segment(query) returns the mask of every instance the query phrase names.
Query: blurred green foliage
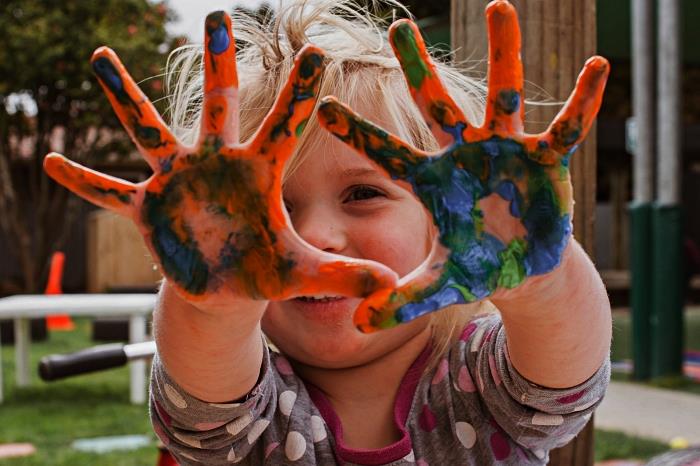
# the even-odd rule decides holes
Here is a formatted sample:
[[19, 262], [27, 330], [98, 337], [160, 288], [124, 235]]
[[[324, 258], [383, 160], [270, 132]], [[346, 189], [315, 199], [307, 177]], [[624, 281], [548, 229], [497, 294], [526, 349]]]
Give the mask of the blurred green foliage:
[[[87, 1], [75, 0], [49, 1], [3, 0], [0, 4], [0, 92], [1, 136], [4, 138], [19, 131], [45, 137], [46, 131], [58, 125], [66, 127], [67, 134], [76, 136], [65, 141], [68, 149], [73, 143], [73, 139], [79, 140], [78, 133], [92, 126], [119, 127], [106, 99], [102, 94], [93, 76], [89, 60], [92, 53], [99, 46], [108, 45], [120, 55], [132, 75], [138, 80], [158, 74], [170, 47], [164, 24], [173, 17], [163, 2], [155, 4], [145, 0], [117, 0]], [[37, 110], [35, 124], [19, 124], [20, 115], [11, 119], [15, 106], [8, 108], [8, 97], [13, 94], [23, 94], [35, 101]], [[160, 80], [153, 80], [143, 88], [147, 93], [160, 92]], [[36, 156], [43, 156], [45, 143], [38, 138]]]
[[[73, 160], [90, 165], [107, 157], [123, 158], [134, 152], [134, 148], [123, 131], [93, 75], [89, 61], [92, 53], [98, 46], [109, 45], [117, 52], [137, 82], [159, 74], [166, 55], [175, 46], [175, 39], [169, 38], [164, 25], [174, 17], [165, 4], [142, 0], [1, 0], [0, 5], [0, 188], [0, 228], [9, 246], [6, 251], [18, 262], [20, 289], [25, 292], [41, 292], [50, 252], [61, 248], [66, 239], [78, 205], [65, 191], [47, 178], [42, 169], [43, 156], [52, 150], [61, 151]], [[161, 97], [162, 80], [154, 79], [141, 84], [142, 89], [152, 97]]]

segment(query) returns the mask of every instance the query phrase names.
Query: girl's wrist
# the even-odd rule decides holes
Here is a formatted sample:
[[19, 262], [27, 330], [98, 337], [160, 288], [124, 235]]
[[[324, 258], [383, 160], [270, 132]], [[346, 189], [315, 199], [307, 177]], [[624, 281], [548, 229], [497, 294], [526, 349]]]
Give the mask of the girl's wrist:
[[603, 283], [592, 262], [580, 245], [571, 238], [564, 252], [560, 266], [548, 274], [533, 277], [531, 282], [502, 294], [492, 301], [501, 313], [511, 362], [518, 372], [533, 383], [552, 388], [566, 388], [580, 384], [594, 374], [609, 353], [611, 334], [611, 316], [609, 300]]
[[573, 283], [579, 280], [582, 273], [581, 266], [581, 254], [584, 261], [590, 263], [585, 252], [572, 236], [563, 250], [560, 264], [554, 269], [546, 274], [527, 277], [521, 284], [511, 289], [499, 288], [489, 299], [500, 309], [516, 304], [523, 304], [541, 300], [545, 297], [556, 297], [571, 287]]
[[201, 301], [196, 301], [187, 299], [180, 294], [167, 278], [163, 278], [159, 294], [159, 300], [162, 302], [167, 302], [168, 306], [175, 307], [181, 311], [200, 316], [217, 319], [220, 322], [228, 318], [235, 319], [239, 322], [247, 317], [252, 317], [251, 323], [257, 323], [254, 317], [258, 315], [257, 322], [261, 319], [269, 301], [265, 300], [256, 300], [245, 298], [222, 300], [204, 299]]
[[[214, 402], [224, 402], [245, 395], [258, 380], [263, 351], [263, 343], [260, 322], [265, 308], [246, 308], [239, 303], [233, 304], [231, 310], [221, 313], [203, 311], [186, 301], [165, 281], [159, 295], [153, 322], [154, 334], [161, 362], [168, 373], [185, 391], [202, 400]], [[262, 301], [253, 301], [256, 305], [261, 306]]]

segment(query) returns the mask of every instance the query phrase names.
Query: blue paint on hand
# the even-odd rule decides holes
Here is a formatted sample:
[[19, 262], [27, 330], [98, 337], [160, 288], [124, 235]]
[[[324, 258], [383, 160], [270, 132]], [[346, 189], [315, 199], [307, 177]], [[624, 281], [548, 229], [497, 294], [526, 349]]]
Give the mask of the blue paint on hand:
[[482, 148], [486, 154], [492, 157], [497, 157], [500, 153], [500, 146], [499, 141], [495, 140], [490, 140], [482, 142]]
[[469, 215], [475, 205], [475, 199], [483, 195], [481, 189], [473, 189], [479, 185], [473, 174], [465, 171], [455, 170], [451, 175], [451, 182], [440, 190], [436, 190], [434, 194], [441, 198], [442, 210], [441, 215], [451, 215], [464, 221], [469, 224], [473, 223]]
[[450, 271], [456, 282], [464, 286], [473, 294], [476, 299], [484, 299], [493, 292], [495, 282], [497, 281], [500, 264], [499, 253], [507, 248], [499, 239], [488, 233], [482, 233], [481, 237], [467, 244], [467, 249], [460, 251], [453, 251], [450, 260], [454, 267]]
[[191, 293], [200, 294], [206, 289], [206, 279], [208, 272], [206, 264], [202, 261], [198, 250], [194, 247], [182, 243], [168, 224], [163, 227], [157, 227], [153, 229], [152, 242], [158, 251], [165, 268], [181, 286]]
[[451, 286], [453, 284], [445, 284], [441, 289], [422, 301], [417, 303], [410, 303], [403, 306], [397, 311], [396, 318], [398, 322], [404, 323], [415, 319], [428, 313], [441, 309], [450, 305], [464, 303], [466, 302], [462, 294], [455, 288]]
[[514, 89], [506, 89], [508, 90], [503, 90], [498, 93], [496, 105], [497, 109], [509, 115], [514, 113], [518, 111], [520, 107], [521, 99], [520, 93]]
[[172, 169], [174, 160], [177, 155], [178, 154], [173, 154], [167, 157], [163, 157], [158, 159], [159, 166], [162, 173], [165, 174], [169, 173]]
[[527, 237], [528, 247], [524, 260], [524, 265], [527, 276], [545, 274], [555, 269], [559, 264], [565, 248], [571, 234], [571, 223], [569, 214], [562, 215], [549, 232], [545, 235], [533, 235], [530, 231]]
[[443, 125], [441, 126], [443, 131], [451, 135], [453, 138], [456, 144], [464, 144], [463, 133], [466, 127], [466, 124], [462, 122], [459, 122], [453, 126]]
[[225, 23], [222, 22], [218, 27], [208, 32], [210, 39], [208, 47], [211, 52], [216, 55], [220, 54], [224, 52], [229, 48], [230, 44], [230, 37]]
[[124, 93], [124, 84], [122, 79], [117, 70], [108, 58], [104, 57], [99, 57], [92, 64], [93, 69], [96, 74], [109, 89], [113, 94], [118, 95]]
[[577, 145], [573, 145], [569, 151], [561, 158], [561, 165], [567, 168], [569, 167], [570, 161], [571, 156], [575, 153], [579, 146]]
[[504, 180], [496, 187], [495, 191], [499, 196], [505, 200], [510, 201], [510, 214], [519, 219], [521, 215], [521, 208], [522, 198], [515, 184], [509, 180]]
[[241, 243], [242, 243], [241, 238], [237, 238], [236, 236], [245, 236], [243, 235], [235, 235], [232, 232], [227, 239], [227, 241], [219, 252], [219, 262], [221, 270], [229, 269], [238, 266], [245, 256], [245, 254], [235, 245]]
[[[478, 301], [492, 295], [498, 287], [514, 288], [527, 277], [549, 273], [558, 266], [571, 234], [570, 215], [556, 188], [568, 160], [558, 167], [538, 163], [538, 152], [529, 152], [523, 141], [499, 136], [472, 142], [456, 142], [432, 157], [421, 157], [391, 142], [386, 131], [373, 127], [363, 127], [360, 121], [357, 131], [350, 131], [342, 139], [362, 149], [367, 156], [385, 168], [394, 179], [401, 179], [410, 183], [416, 195], [431, 214], [439, 233], [439, 241], [449, 252], [439, 278], [424, 289], [407, 291], [402, 301], [388, 301], [387, 305], [392, 307], [394, 321], [405, 322], [452, 304]], [[519, 220], [526, 232], [522, 239], [516, 231], [507, 245], [490, 231], [478, 202], [494, 194], [507, 201], [510, 215]], [[443, 131], [461, 137], [464, 126], [454, 127], [442, 124]], [[537, 151], [548, 148], [549, 144], [543, 140], [538, 142]]]

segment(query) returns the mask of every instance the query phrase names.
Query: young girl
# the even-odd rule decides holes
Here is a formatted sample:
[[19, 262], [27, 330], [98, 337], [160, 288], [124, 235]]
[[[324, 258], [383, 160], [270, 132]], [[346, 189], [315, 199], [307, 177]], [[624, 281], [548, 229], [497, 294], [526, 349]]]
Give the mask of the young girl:
[[[178, 57], [172, 112], [174, 137], [109, 49], [99, 49], [93, 58], [94, 68], [118, 115], [156, 173], [137, 186], [87, 170], [53, 154], [46, 158], [47, 172], [85, 198], [135, 219], [165, 275], [153, 321], [158, 348], [151, 381], [151, 416], [156, 433], [182, 464], [421, 465], [546, 464], [549, 450], [569, 442], [585, 424], [604, 393], [609, 376], [610, 308], [603, 285], [590, 260], [570, 235], [572, 205], [567, 159], [588, 130], [599, 105], [608, 65], [598, 57], [587, 63], [574, 95], [546, 134], [531, 137], [522, 133], [522, 74], [516, 13], [506, 0], [497, 0], [488, 6], [490, 49], [489, 91], [446, 65], [431, 63], [415, 25], [404, 20], [391, 27], [389, 50], [372, 18], [348, 2], [287, 1], [264, 25], [240, 16], [233, 20], [240, 49], [235, 57], [230, 19], [220, 11], [207, 17], [204, 54], [193, 48]], [[336, 96], [322, 101], [319, 111], [315, 97]]]

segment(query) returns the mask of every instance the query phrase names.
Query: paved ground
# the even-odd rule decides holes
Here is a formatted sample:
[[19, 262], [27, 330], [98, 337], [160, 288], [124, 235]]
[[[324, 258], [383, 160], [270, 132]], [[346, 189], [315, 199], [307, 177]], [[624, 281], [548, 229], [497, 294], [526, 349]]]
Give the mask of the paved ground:
[[610, 461], [597, 462], [594, 466], [643, 466], [646, 461], [632, 460], [608, 460]]
[[612, 382], [602, 403], [597, 410], [595, 416], [595, 426], [599, 428], [622, 431], [631, 435], [651, 438], [666, 442], [670, 442], [672, 438], [680, 437], [684, 438], [692, 445], [700, 445], [700, 396], [683, 392], [659, 389], [631, 383], [619, 382]]

